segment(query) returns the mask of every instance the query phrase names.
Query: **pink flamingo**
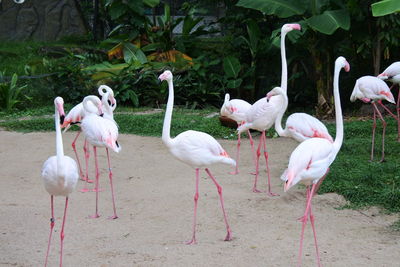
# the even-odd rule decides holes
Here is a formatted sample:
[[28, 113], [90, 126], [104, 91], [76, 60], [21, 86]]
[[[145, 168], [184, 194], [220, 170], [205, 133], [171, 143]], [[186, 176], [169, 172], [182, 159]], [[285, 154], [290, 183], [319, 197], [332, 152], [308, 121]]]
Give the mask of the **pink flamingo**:
[[382, 156], [380, 162], [384, 162], [384, 141], [385, 137], [386, 123], [381, 113], [377, 107], [376, 102], [382, 106], [386, 110], [397, 120], [396, 116], [385, 106], [381, 102], [383, 99], [395, 104], [394, 98], [389, 88], [385, 82], [378, 78], [373, 76], [363, 76], [357, 80], [350, 99], [353, 103], [357, 99], [359, 99], [365, 103], [371, 103], [374, 111], [373, 117], [372, 140], [371, 155], [370, 159], [372, 162], [374, 155], [375, 132], [376, 126], [376, 115], [377, 113], [383, 125], [382, 138]]
[[[246, 101], [239, 99], [234, 99], [230, 100], [230, 95], [227, 93], [225, 96], [225, 100], [222, 107], [220, 112], [221, 116], [227, 117], [235, 121], [239, 126], [244, 123], [245, 119], [246, 112], [250, 109], [251, 105]], [[241, 142], [241, 134], [238, 134], [237, 144], [236, 159], [236, 165], [235, 170], [230, 174], [238, 174], [239, 172], [238, 168], [239, 160], [239, 154]], [[251, 149], [253, 157], [253, 161], [255, 161], [254, 156], [254, 142], [251, 135], [250, 130], [248, 130], [247, 133], [250, 139]]]
[[163, 127], [162, 138], [164, 143], [170, 151], [172, 155], [181, 161], [195, 168], [196, 172], [196, 191], [194, 197], [194, 209], [193, 232], [192, 239], [186, 244], [196, 244], [196, 239], [195, 235], [196, 229], [196, 224], [197, 204], [199, 196], [198, 190], [199, 180], [199, 172], [200, 168], [205, 168], [205, 171], [217, 187], [227, 232], [225, 239], [225, 241], [231, 240], [231, 230], [227, 220], [227, 216], [224, 207], [224, 203], [222, 193], [222, 188], [218, 183], [207, 167], [213, 164], [220, 163], [235, 165], [236, 161], [230, 158], [227, 153], [213, 137], [205, 133], [191, 130], [183, 132], [174, 138], [170, 137], [171, 120], [174, 100], [173, 77], [172, 73], [166, 69], [158, 78], [162, 81], [167, 80], [169, 88], [169, 94], [165, 116]]
[[86, 96], [83, 102], [83, 107], [87, 113], [81, 123], [81, 128], [87, 140], [93, 147], [95, 162], [95, 174], [96, 180], [95, 184], [96, 198], [96, 202], [95, 215], [92, 216], [92, 218], [99, 218], [98, 209], [99, 178], [98, 162], [97, 159], [97, 147], [104, 147], [106, 148], [109, 171], [109, 177], [112, 196], [113, 206], [114, 215], [109, 218], [114, 219], [118, 218], [116, 211], [114, 193], [112, 179], [112, 174], [110, 158], [108, 149], [111, 149], [117, 153], [122, 149], [117, 140], [118, 138], [118, 127], [115, 121], [109, 120], [97, 115], [95, 112], [90, 112], [90, 107], [88, 101], [97, 102], [100, 100], [95, 96]]
[[56, 156], [49, 157], [44, 163], [41, 172], [45, 188], [51, 197], [51, 209], [50, 230], [50, 234], [49, 236], [45, 262], [45, 266], [47, 266], [48, 258], [52, 236], [52, 234], [55, 223], [53, 199], [54, 196], [63, 196], [66, 198], [65, 203], [64, 213], [60, 236], [61, 240], [60, 259], [60, 266], [62, 266], [63, 251], [64, 229], [66, 218], [66, 214], [68, 203], [68, 197], [76, 187], [79, 176], [77, 164], [72, 158], [64, 155], [60, 123], [62, 123], [65, 116], [63, 107], [64, 101], [60, 96], [54, 99], [55, 109], [55, 117], [56, 139]]
[[[259, 172], [259, 160], [261, 153], [261, 147], [263, 146], [265, 161], [266, 161], [268, 185], [268, 189], [267, 193], [271, 196], [276, 196], [277, 194], [271, 192], [270, 177], [268, 162], [268, 153], [266, 149], [266, 140], [265, 131], [269, 129], [274, 123], [277, 116], [283, 105], [284, 101], [282, 94], [271, 97], [267, 102], [266, 96], [253, 104], [246, 114], [246, 121], [242, 125], [238, 127], [238, 134], [251, 129], [257, 130], [262, 132], [259, 145], [256, 154], [256, 168], [254, 184], [252, 191], [255, 192], [262, 192], [257, 189], [257, 184]], [[286, 94], [287, 88], [287, 67], [285, 45], [285, 38], [287, 33], [293, 30], [301, 30], [301, 26], [298, 24], [284, 24], [281, 29], [281, 53], [282, 65], [281, 88]]]
[[[311, 207], [311, 201], [316, 189], [318, 182], [327, 174], [329, 167], [337, 156], [343, 141], [343, 119], [340, 101], [339, 88], [339, 74], [341, 69], [350, 70], [350, 66], [344, 57], [338, 57], [335, 62], [334, 81], [334, 94], [336, 118], [336, 136], [333, 143], [323, 138], [310, 138], [299, 144], [290, 156], [288, 167], [280, 178], [285, 181], [284, 190], [286, 192], [293, 186], [300, 182], [306, 185], [307, 189], [307, 193], [306, 208], [304, 214], [301, 218], [302, 224], [298, 262], [298, 266], [301, 266], [304, 231], [309, 216], [313, 232], [317, 258], [318, 266], [321, 266], [316, 234], [314, 218]], [[312, 187], [310, 191], [310, 186]]]
[[[99, 94], [102, 96], [102, 102], [105, 109], [105, 116], [113, 118], [112, 112], [116, 109], [116, 101], [113, 92], [111, 88], [105, 85], [100, 85], [98, 89]], [[83, 107], [83, 103], [82, 102], [72, 108], [65, 117], [64, 122], [61, 127], [66, 129], [63, 131], [66, 132], [71, 126], [76, 124], [80, 124], [82, 119], [85, 117], [85, 111]], [[76, 149], [76, 142], [81, 132], [80, 129], [72, 143], [72, 147], [74, 151], [77, 161], [80, 173], [81, 179], [90, 183], [94, 182], [88, 179], [88, 177], [84, 175], [82, 169], [78, 155]], [[85, 140], [84, 150], [85, 156], [89, 156], [87, 149], [86, 141]], [[106, 92], [102, 91], [106, 89]], [[98, 115], [102, 115], [99, 112]], [[91, 103], [89, 101], [89, 106]]]
[[[400, 62], [394, 62], [388, 67], [380, 74], [377, 77], [383, 80], [387, 80], [393, 83], [393, 85], [389, 88], [391, 89], [396, 85], [400, 85]], [[398, 86], [399, 88], [398, 96], [396, 106], [397, 113], [398, 129], [398, 140], [400, 143], [400, 86]]]

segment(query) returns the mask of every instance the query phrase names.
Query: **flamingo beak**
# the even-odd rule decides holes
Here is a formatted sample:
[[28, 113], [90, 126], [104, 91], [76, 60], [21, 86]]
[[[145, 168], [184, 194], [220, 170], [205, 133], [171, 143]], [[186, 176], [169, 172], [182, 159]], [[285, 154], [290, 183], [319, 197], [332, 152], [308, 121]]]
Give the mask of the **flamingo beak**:
[[65, 115], [64, 109], [62, 104], [61, 103], [57, 105], [57, 108], [60, 115], [60, 124], [63, 124], [64, 123]]
[[350, 66], [348, 62], [347, 61], [344, 68], [346, 72], [349, 72], [350, 70]]
[[293, 174], [289, 172], [288, 174], [288, 178], [285, 182], [284, 187], [284, 192], [286, 192], [292, 187], [292, 183], [294, 178], [294, 175]]
[[385, 80], [389, 78], [389, 76], [387, 75], [388, 74], [382, 73], [377, 76], [377, 77], [381, 79], [381, 80]]

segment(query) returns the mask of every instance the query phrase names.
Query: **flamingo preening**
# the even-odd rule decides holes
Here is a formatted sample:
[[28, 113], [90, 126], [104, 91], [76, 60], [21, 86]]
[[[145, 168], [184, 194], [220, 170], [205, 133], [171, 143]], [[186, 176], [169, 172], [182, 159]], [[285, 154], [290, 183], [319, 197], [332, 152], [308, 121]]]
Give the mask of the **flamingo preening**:
[[55, 224], [54, 209], [54, 196], [63, 196], [66, 198], [62, 225], [60, 235], [61, 242], [60, 257], [60, 266], [62, 266], [63, 251], [64, 229], [69, 195], [72, 193], [76, 186], [79, 178], [78, 168], [76, 162], [70, 157], [64, 155], [62, 137], [60, 124], [62, 124], [65, 116], [63, 107], [64, 101], [60, 96], [54, 99], [55, 109], [55, 117], [56, 139], [56, 156], [51, 156], [44, 162], [41, 173], [46, 191], [51, 195], [51, 209], [50, 232], [47, 251], [46, 253], [45, 266], [47, 266], [48, 258], [52, 236], [53, 229]]
[[[250, 129], [258, 130], [262, 133], [260, 139], [259, 145], [256, 154], [256, 165], [255, 178], [253, 188], [253, 192], [262, 192], [257, 189], [257, 184], [259, 172], [259, 160], [261, 153], [261, 149], [263, 146], [263, 151], [266, 163], [267, 173], [268, 189], [267, 193], [271, 196], [276, 196], [277, 194], [271, 192], [270, 173], [268, 163], [268, 158], [269, 156], [266, 147], [266, 138], [265, 131], [269, 129], [274, 123], [284, 102], [283, 95], [276, 95], [267, 100], [266, 96], [254, 103], [246, 113], [246, 118], [245, 123], [238, 127], [238, 134], [239, 134]], [[282, 68], [281, 87], [286, 94], [287, 86], [287, 67], [285, 47], [285, 38], [287, 33], [293, 30], [300, 30], [301, 28], [299, 24], [284, 24], [281, 29], [281, 50]]]
[[199, 174], [200, 168], [205, 168], [205, 171], [217, 187], [223, 214], [226, 226], [227, 234], [225, 238], [225, 242], [231, 240], [232, 236], [230, 227], [227, 220], [227, 216], [224, 207], [224, 203], [222, 193], [222, 188], [211, 173], [208, 167], [213, 164], [220, 163], [228, 164], [233, 166], [236, 164], [235, 160], [231, 159], [219, 143], [211, 136], [203, 132], [189, 130], [181, 133], [174, 138], [171, 138], [170, 133], [172, 114], [174, 99], [173, 76], [171, 72], [166, 70], [158, 77], [162, 81], [167, 80], [169, 89], [169, 93], [166, 111], [164, 121], [162, 135], [162, 140], [174, 157], [196, 169], [196, 191], [194, 197], [194, 209], [193, 230], [192, 239], [186, 244], [196, 244], [196, 239], [195, 235], [196, 231], [196, 226], [197, 204], [199, 196], [198, 190], [199, 180]]
[[[114, 94], [111, 88], [105, 85], [100, 85], [98, 89], [98, 93], [102, 97], [101, 101], [103, 105], [105, 113], [105, 118], [109, 118], [113, 119], [113, 112], [116, 107], [116, 101], [114, 97]], [[64, 128], [65, 133], [71, 126], [76, 124], [80, 124], [86, 113], [85, 109], [83, 107], [83, 101], [72, 108], [65, 117], [64, 121], [61, 127]], [[77, 134], [72, 143], [72, 148], [73, 148], [78, 165], [80, 173], [81, 179], [90, 183], [94, 181], [88, 179], [88, 175], [84, 176], [81, 165], [76, 149], [76, 142], [82, 130], [79, 130]], [[85, 140], [84, 149], [85, 157], [89, 156], [88, 151], [87, 143]], [[89, 102], [89, 106], [90, 104], [93, 102]], [[98, 111], [98, 115], [102, 115], [99, 113]], [[91, 107], [92, 109], [96, 107]]]
[[293, 186], [300, 182], [306, 185], [307, 189], [306, 200], [306, 208], [304, 214], [301, 218], [302, 226], [298, 262], [298, 266], [301, 266], [304, 231], [309, 216], [313, 232], [317, 258], [318, 266], [321, 266], [316, 234], [314, 217], [312, 212], [311, 205], [312, 198], [315, 192], [317, 185], [322, 178], [327, 174], [329, 167], [335, 159], [339, 151], [343, 141], [343, 119], [340, 101], [339, 88], [339, 75], [342, 68], [346, 71], [350, 71], [350, 66], [344, 57], [338, 57], [335, 62], [334, 79], [333, 87], [334, 95], [336, 119], [336, 136], [333, 143], [323, 138], [310, 138], [299, 144], [290, 156], [288, 167], [280, 178], [285, 181], [284, 190], [286, 192]]
[[389, 88], [392, 89], [396, 85], [399, 87], [396, 105], [397, 116], [398, 128], [398, 142], [400, 142], [400, 62], [394, 62], [388, 67], [380, 74], [377, 77], [383, 80], [387, 80], [391, 82], [392, 82], [393, 85]]
[[[239, 99], [230, 99], [230, 95], [225, 93], [225, 99], [220, 111], [221, 116], [224, 116], [236, 121], [237, 125], [239, 126], [245, 122], [246, 113], [252, 105], [246, 101]], [[238, 134], [237, 144], [236, 159], [236, 165], [235, 170], [230, 174], [238, 174], [239, 172], [238, 168], [239, 162], [239, 156], [241, 141], [241, 134]], [[254, 162], [254, 142], [251, 135], [250, 130], [248, 130], [247, 133], [250, 139], [251, 149], [253, 157]]]
[[98, 162], [97, 157], [97, 147], [106, 147], [107, 158], [109, 170], [109, 177], [112, 196], [114, 214], [109, 218], [114, 219], [118, 218], [116, 211], [114, 193], [112, 178], [111, 162], [110, 161], [109, 149], [113, 149], [112, 150], [117, 153], [122, 149], [117, 140], [118, 138], [118, 127], [115, 121], [103, 118], [95, 113], [90, 111], [90, 107], [88, 103], [90, 102], [98, 103], [100, 100], [95, 96], [88, 96], [84, 98], [83, 105], [84, 108], [87, 113], [81, 123], [81, 128], [87, 140], [93, 147], [95, 162], [95, 178], [96, 204], [95, 213], [92, 218], [99, 218], [98, 209], [99, 178]]
[[378, 114], [383, 126], [382, 135], [382, 154], [380, 162], [384, 161], [385, 154], [384, 151], [385, 143], [384, 139], [385, 139], [386, 122], [383, 117], [376, 104], [377, 103], [381, 105], [390, 114], [397, 120], [397, 118], [387, 107], [383, 105], [381, 101], [385, 100], [391, 103], [395, 104], [394, 98], [389, 88], [385, 82], [378, 78], [373, 76], [363, 76], [356, 81], [353, 91], [351, 95], [350, 99], [353, 103], [357, 99], [359, 99], [365, 103], [371, 103], [373, 108], [373, 118], [372, 139], [371, 154], [370, 159], [372, 162], [374, 155], [375, 134], [376, 124], [376, 115]]

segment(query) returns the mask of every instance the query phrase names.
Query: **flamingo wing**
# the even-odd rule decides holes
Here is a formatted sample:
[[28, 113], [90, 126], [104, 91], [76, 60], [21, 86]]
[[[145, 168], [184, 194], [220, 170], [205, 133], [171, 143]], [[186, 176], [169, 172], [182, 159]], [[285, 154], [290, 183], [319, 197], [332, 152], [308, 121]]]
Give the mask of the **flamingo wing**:
[[394, 98], [389, 88], [385, 82], [378, 78], [373, 76], [363, 76], [357, 80], [351, 96], [351, 101], [355, 101], [357, 99], [367, 98], [371, 100], [379, 100], [383, 99], [389, 101], [387, 102], [395, 103]]

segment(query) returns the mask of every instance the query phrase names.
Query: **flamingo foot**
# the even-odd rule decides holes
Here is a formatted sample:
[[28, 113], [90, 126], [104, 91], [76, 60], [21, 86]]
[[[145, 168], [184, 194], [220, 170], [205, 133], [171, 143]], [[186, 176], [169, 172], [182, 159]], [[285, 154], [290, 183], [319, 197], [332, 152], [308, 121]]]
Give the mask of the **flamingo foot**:
[[100, 215], [96, 213], [95, 215], [89, 215], [88, 217], [92, 219], [99, 218], [100, 216]]
[[94, 180], [83, 178], [85, 179], [82, 179], [80, 180], [87, 181], [87, 183], [93, 183], [94, 181]]
[[100, 188], [98, 189], [95, 188], [90, 190], [93, 192], [100, 192], [104, 191], [104, 190]]
[[227, 234], [224, 240], [225, 241], [231, 241], [232, 239], [232, 237], [231, 230], [228, 230]]
[[250, 172], [251, 175], [257, 175], [257, 173], [255, 172]]
[[239, 173], [239, 171], [231, 171], [233, 172], [229, 172], [229, 174], [234, 175], [240, 174]]
[[86, 192], [88, 192], [92, 189], [84, 188], [78, 191], [85, 193]]
[[258, 188], [253, 187], [252, 192], [257, 193], [261, 193], [263, 192], [257, 189]]
[[267, 195], [271, 197], [278, 196], [279, 196], [279, 194], [271, 192], [267, 192]]
[[298, 218], [297, 217], [297, 221], [304, 223], [306, 222], [307, 218], [304, 214], [303, 216], [302, 216]]
[[384, 158], [380, 160], [379, 163], [383, 163], [386, 162], [386, 158], [385, 160]]
[[191, 238], [193, 239], [184, 243], [187, 245], [193, 245], [197, 244], [197, 242], [195, 238]]
[[111, 220], [117, 219], [119, 217], [116, 215], [112, 215], [114, 216], [109, 216], [108, 219]]

